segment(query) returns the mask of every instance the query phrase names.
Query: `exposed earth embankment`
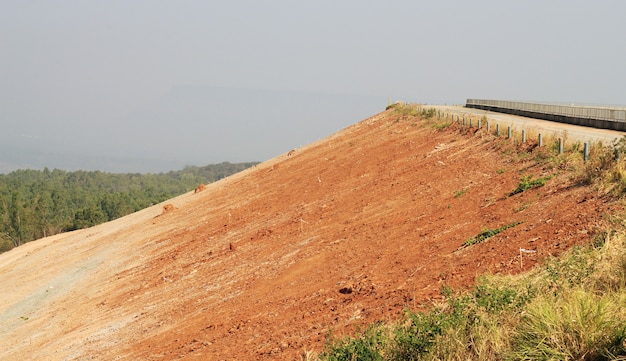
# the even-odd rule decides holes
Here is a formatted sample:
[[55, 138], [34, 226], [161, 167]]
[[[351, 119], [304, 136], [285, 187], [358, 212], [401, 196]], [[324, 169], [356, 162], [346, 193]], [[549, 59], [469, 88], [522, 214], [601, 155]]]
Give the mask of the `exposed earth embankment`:
[[[311, 145], [288, 153], [205, 187], [201, 192], [191, 192], [154, 207], [96, 227], [38, 240], [0, 255], [0, 360], [150, 360], [183, 358], [201, 360], [294, 360], [305, 350], [320, 350], [327, 333], [350, 333], [356, 325], [399, 317], [405, 307], [415, 307], [439, 296], [442, 285], [468, 287], [479, 273], [518, 273], [535, 265], [539, 261], [588, 240], [614, 205], [573, 181], [569, 172], [537, 160], [538, 147], [514, 144], [481, 132], [464, 132], [454, 126], [439, 130], [433, 122], [401, 114], [389, 109]], [[519, 223], [480, 243], [462, 248], [464, 242], [487, 229]], [[548, 179], [544, 185], [510, 196], [524, 177]]]

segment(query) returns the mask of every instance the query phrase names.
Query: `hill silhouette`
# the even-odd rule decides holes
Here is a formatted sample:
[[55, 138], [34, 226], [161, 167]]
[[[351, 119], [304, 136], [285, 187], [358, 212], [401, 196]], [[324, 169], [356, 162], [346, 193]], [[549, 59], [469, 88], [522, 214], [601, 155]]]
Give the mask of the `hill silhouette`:
[[[480, 273], [518, 273], [577, 244], [586, 242], [614, 205], [588, 188], [573, 183], [568, 171], [561, 171], [533, 156], [538, 148], [520, 146], [481, 132], [469, 132], [453, 126], [442, 128], [433, 121], [402, 114], [391, 108], [310, 145], [292, 151], [211, 184], [200, 192], [191, 192], [108, 223], [35, 241], [0, 255], [0, 276], [3, 294], [0, 306], [0, 358], [8, 360], [161, 359], [262, 360], [295, 359], [305, 350], [319, 350], [328, 334], [344, 334], [373, 321], [397, 318], [406, 307], [418, 307], [424, 302], [439, 298], [441, 286], [468, 287]], [[502, 232], [479, 243], [463, 247], [466, 241], [488, 229], [505, 228]], [[544, 184], [513, 195], [523, 179], [548, 179]], [[521, 248], [535, 253], [520, 253]]]

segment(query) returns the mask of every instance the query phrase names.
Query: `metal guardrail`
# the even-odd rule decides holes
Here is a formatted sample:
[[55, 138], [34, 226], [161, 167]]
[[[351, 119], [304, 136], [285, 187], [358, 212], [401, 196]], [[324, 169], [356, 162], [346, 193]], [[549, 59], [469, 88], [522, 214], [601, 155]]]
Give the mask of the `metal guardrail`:
[[476, 99], [467, 99], [466, 107], [481, 109], [519, 115], [567, 123], [607, 129], [622, 130], [626, 130], [626, 108], [601, 107], [569, 105], [549, 104], [494, 100]]
[[467, 99], [467, 105], [478, 105], [490, 107], [524, 111], [578, 118], [582, 118], [626, 122], [626, 108], [595, 107], [589, 106], [565, 105], [534, 103], [494, 100], [472, 99]]

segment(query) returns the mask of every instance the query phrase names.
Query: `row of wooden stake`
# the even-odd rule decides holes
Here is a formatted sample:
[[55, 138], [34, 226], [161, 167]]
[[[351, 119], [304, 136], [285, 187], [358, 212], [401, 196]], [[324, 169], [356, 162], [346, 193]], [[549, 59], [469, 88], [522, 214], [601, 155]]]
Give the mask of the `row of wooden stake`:
[[[458, 115], [456, 117], [456, 121], [454, 115], [451, 115], [452, 119], [453, 122], [457, 121], [456, 122], [464, 127], [469, 126], [469, 128], [474, 128], [473, 119], [470, 117], [467, 122], [465, 116], [462, 117]], [[585, 141], [583, 149], [583, 158], [586, 162], [589, 158], [589, 144]], [[562, 138], [558, 138], [558, 150], [559, 154], [562, 154], [564, 149], [564, 143]], [[512, 127], [508, 125], [507, 130], [507, 139], [512, 139]], [[496, 123], [495, 136], [501, 136], [500, 124]], [[538, 146], [541, 147], [543, 146], [543, 138], [541, 132], [538, 135]], [[522, 143], [525, 143], [527, 141], [526, 130], [522, 130]], [[487, 133], [491, 133], [490, 123], [487, 119], [486, 124]], [[478, 119], [476, 126], [480, 130], [482, 126], [482, 119]], [[441, 119], [442, 117], [442, 113], [438, 110], [438, 118]], [[450, 115], [445, 113], [444, 112], [443, 118], [447, 119]]]

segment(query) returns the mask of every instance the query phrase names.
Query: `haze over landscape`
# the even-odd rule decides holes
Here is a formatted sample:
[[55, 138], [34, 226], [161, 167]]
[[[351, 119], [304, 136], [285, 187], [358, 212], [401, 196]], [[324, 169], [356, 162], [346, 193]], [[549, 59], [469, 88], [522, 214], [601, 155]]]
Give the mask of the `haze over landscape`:
[[439, 360], [626, 359], [626, 291], [626, 156], [625, 132], [562, 123], [618, 125], [607, 120], [549, 114], [551, 121], [461, 107], [468, 98], [606, 105], [625, 105], [626, 79], [624, 42], [626, 3], [615, 1], [449, 1], [331, 2], [155, 0], [0, 0], [0, 289], [0, 360], [299, 360], [410, 359]]
[[620, 46], [626, 26], [622, 19], [626, 5], [618, 1], [531, 1], [516, 3], [493, 1], [382, 2], [318, 1], [313, 3], [233, 1], [227, 2], [183, 1], [33, 1], [1, 0], [0, 11], [0, 174], [21, 168], [94, 169], [117, 172], [156, 172], [225, 161], [262, 161], [321, 138], [383, 109], [388, 101], [402, 100], [433, 104], [463, 104], [467, 97], [624, 105], [626, 90], [626, 51]]

